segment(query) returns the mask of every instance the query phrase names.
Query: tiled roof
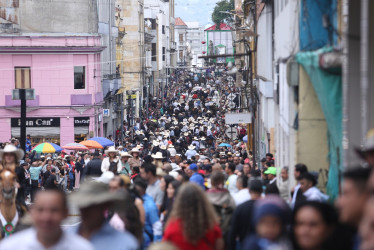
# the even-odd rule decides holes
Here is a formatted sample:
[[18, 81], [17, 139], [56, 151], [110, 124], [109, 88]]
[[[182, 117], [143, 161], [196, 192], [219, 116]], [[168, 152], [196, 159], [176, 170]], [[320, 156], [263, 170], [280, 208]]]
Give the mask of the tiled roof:
[[186, 24], [181, 18], [177, 17], [175, 20], [175, 25], [178, 26], [188, 26]]

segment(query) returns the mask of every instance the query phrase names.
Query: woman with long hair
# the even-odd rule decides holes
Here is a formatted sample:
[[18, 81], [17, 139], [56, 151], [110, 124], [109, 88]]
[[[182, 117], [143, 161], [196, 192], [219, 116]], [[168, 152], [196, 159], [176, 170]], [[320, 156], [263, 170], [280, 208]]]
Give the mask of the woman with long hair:
[[114, 146], [112, 146], [105, 150], [105, 155], [106, 153], [107, 157], [103, 159], [101, 166], [101, 170], [103, 173], [107, 171], [110, 171], [114, 173], [114, 174], [118, 174], [122, 167], [122, 166], [121, 162], [118, 156], [118, 150], [116, 150]]
[[174, 179], [174, 177], [169, 175], [164, 175], [166, 176], [161, 177], [160, 182], [160, 190], [164, 192], [164, 196], [162, 204], [160, 208], [160, 213], [163, 213], [167, 208], [168, 197], [167, 196], [167, 190], [169, 183], [173, 181]]
[[0, 170], [3, 169], [7, 169], [12, 171], [15, 172], [17, 167], [19, 166], [19, 161], [23, 158], [24, 154], [23, 150], [21, 149], [17, 149], [14, 145], [10, 144], [8, 144], [4, 147], [5, 148], [0, 150]]
[[166, 200], [165, 205], [161, 206], [161, 208], [160, 210], [163, 217], [163, 224], [165, 228], [165, 223], [168, 219], [172, 210], [173, 206], [173, 204], [177, 195], [179, 188], [180, 187], [182, 183], [180, 181], [176, 180], [172, 180], [172, 181], [168, 183], [166, 190], [165, 197], [166, 195]]
[[82, 157], [83, 156], [79, 155], [78, 156], [75, 163], [75, 186], [74, 184], [75, 189], [79, 189], [80, 185], [80, 180], [82, 169], [83, 171]]
[[219, 228], [218, 220], [213, 207], [208, 200], [205, 194], [201, 188], [195, 184], [191, 183], [187, 183], [182, 185], [179, 190], [171, 212], [170, 217], [167, 223], [163, 239], [165, 241], [169, 241], [176, 245], [180, 250], [199, 249], [214, 249], [219, 250], [223, 249], [224, 244], [220, 227]]
[[130, 165], [131, 169], [133, 169], [133, 167], [140, 167], [142, 163], [141, 159], [140, 158], [140, 152], [138, 148], [133, 148], [130, 152], [130, 153], [132, 156], [133, 157], [128, 160], [128, 161]]

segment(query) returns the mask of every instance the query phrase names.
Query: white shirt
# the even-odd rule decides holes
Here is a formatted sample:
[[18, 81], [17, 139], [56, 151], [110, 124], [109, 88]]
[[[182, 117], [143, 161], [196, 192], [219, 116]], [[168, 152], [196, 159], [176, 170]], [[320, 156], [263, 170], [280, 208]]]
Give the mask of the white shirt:
[[[107, 157], [103, 159], [101, 166], [101, 170], [103, 173], [107, 171], [109, 171], [110, 164], [109, 157]], [[114, 161], [117, 162], [117, 169], [118, 173], [121, 171], [122, 167], [121, 161], [120, 161], [119, 157], [116, 157]]]
[[306, 198], [308, 201], [312, 201], [325, 202], [328, 200], [329, 196], [325, 194], [324, 194], [316, 187], [314, 186], [310, 188], [305, 192], [303, 194]]
[[[47, 249], [37, 239], [36, 232], [35, 228], [30, 228], [19, 232], [7, 238], [0, 242], [0, 249], [3, 250], [40, 250]], [[94, 250], [93, 245], [88, 241], [82, 237], [75, 234], [69, 233], [62, 230], [62, 235], [59, 241], [53, 246], [48, 249], [51, 250], [77, 250], [75, 249], [84, 250]]]
[[233, 174], [229, 176], [226, 182], [226, 187], [230, 193], [232, 195], [233, 195], [238, 192], [238, 189], [236, 185], [237, 179], [238, 176], [234, 174]]
[[235, 202], [236, 206], [238, 206], [243, 203], [251, 199], [251, 194], [250, 196], [249, 191], [246, 187], [245, 189], [240, 190], [236, 193], [233, 196], [233, 198]]

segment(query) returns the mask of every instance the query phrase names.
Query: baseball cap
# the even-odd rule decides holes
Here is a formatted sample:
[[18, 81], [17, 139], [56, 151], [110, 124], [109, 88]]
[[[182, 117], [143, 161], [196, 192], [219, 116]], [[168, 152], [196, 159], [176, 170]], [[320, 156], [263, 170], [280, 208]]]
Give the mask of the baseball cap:
[[194, 163], [190, 165], [189, 168], [189, 169], [193, 171], [197, 171], [198, 168], [196, 164], [194, 164]]
[[263, 173], [266, 174], [271, 174], [275, 176], [277, 173], [277, 169], [274, 167], [270, 167]]

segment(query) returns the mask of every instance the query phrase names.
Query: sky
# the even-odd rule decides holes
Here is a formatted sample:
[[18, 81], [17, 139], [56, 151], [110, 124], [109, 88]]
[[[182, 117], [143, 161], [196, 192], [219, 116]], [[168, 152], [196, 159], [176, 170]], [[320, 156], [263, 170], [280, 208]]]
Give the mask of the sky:
[[180, 17], [184, 22], [198, 21], [203, 28], [206, 24], [212, 24], [211, 17], [215, 4], [219, 0], [175, 0], [175, 17]]

